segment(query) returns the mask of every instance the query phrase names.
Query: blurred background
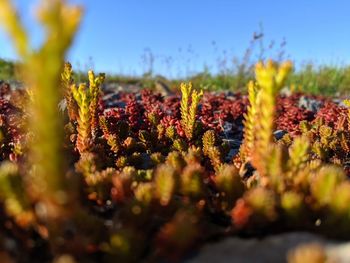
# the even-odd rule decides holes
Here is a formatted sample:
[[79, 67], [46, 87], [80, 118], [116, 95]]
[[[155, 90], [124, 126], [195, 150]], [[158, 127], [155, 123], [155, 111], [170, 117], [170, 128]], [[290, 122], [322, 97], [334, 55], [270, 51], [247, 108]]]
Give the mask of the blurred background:
[[[151, 76], [161, 76], [172, 80], [197, 77], [205, 78], [221, 75], [227, 78], [241, 74], [243, 79], [250, 74], [251, 65], [260, 59], [271, 58], [278, 60], [290, 59], [294, 61], [296, 70], [304, 73], [303, 80], [295, 79], [296, 83], [305, 86], [341, 86], [345, 76], [350, 59], [350, 17], [347, 13], [350, 9], [350, 2], [343, 0], [330, 1], [302, 0], [288, 1], [262, 1], [256, 0], [244, 1], [222, 0], [178, 0], [174, 1], [154, 0], [118, 0], [114, 1], [102, 0], [75, 0], [70, 2], [84, 4], [86, 13], [82, 26], [68, 57], [77, 71], [83, 71], [90, 68], [113, 75], [134, 77]], [[36, 24], [33, 11], [38, 1], [30, 0], [15, 1], [28, 28], [33, 35], [33, 44], [41, 43], [42, 31]], [[9, 61], [16, 60], [16, 56], [9, 40], [4, 33], [0, 30], [0, 58]], [[309, 80], [311, 84], [304, 83], [314, 73], [324, 70], [328, 74], [320, 79], [331, 79], [334, 83], [320, 84], [320, 80]], [[205, 87], [214, 85], [226, 88], [238, 87], [242, 83], [211, 83], [201, 82]]]

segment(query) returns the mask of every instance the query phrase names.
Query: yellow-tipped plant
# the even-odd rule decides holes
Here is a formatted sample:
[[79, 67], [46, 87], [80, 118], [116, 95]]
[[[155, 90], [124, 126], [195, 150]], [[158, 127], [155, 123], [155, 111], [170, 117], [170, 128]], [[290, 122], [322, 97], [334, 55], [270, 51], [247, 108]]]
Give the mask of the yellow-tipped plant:
[[71, 86], [72, 86], [74, 81], [73, 78], [73, 72], [72, 65], [68, 62], [67, 61], [64, 65], [63, 73], [61, 75], [63, 90], [66, 102], [68, 115], [70, 120], [75, 122], [78, 118], [78, 106], [75, 101], [72, 92]]
[[101, 91], [101, 87], [105, 79], [105, 74], [101, 73], [96, 77], [93, 71], [91, 69], [88, 73], [89, 83], [89, 87], [91, 95], [90, 111], [91, 113], [91, 126], [92, 136], [95, 137], [97, 133], [99, 121], [98, 116], [98, 105], [100, 97]]
[[240, 156], [242, 161], [244, 162], [249, 158], [254, 145], [254, 129], [256, 117], [257, 108], [256, 101], [258, 91], [258, 87], [257, 87], [252, 80], [248, 84], [248, 94], [249, 104], [247, 108], [247, 113], [244, 114], [244, 139], [242, 144], [240, 148]]
[[214, 169], [217, 170], [221, 167], [223, 163], [222, 158], [223, 160], [222, 153], [217, 145], [215, 132], [213, 130], [209, 130], [204, 133], [204, 134], [202, 138], [203, 148], [203, 154], [209, 158]]
[[276, 98], [292, 68], [292, 63], [288, 61], [279, 66], [270, 59], [265, 65], [261, 61], [256, 65], [255, 70], [256, 79], [260, 90], [256, 98], [256, 105], [258, 110], [256, 114], [255, 135], [254, 151], [252, 155], [252, 160], [253, 164], [258, 170], [261, 175], [266, 175], [267, 165], [271, 150], [274, 141], [273, 134], [275, 126], [274, 122], [276, 107]]
[[222, 207], [228, 207], [232, 208], [236, 200], [243, 194], [244, 190], [244, 185], [239, 175], [239, 172], [235, 166], [226, 164], [222, 166], [218, 170], [214, 179], [215, 180], [215, 184], [220, 193], [222, 201]]
[[89, 79], [89, 87], [85, 83], [81, 83], [78, 87], [75, 84], [71, 85], [72, 94], [78, 106], [79, 110], [78, 109], [79, 115], [77, 122], [78, 122], [77, 132], [78, 131], [77, 143], [76, 145], [79, 152], [83, 153], [90, 150], [92, 146], [93, 140], [95, 136], [98, 125], [98, 119], [97, 110], [98, 102], [100, 94], [100, 87], [104, 80], [104, 74], [100, 74], [97, 78], [92, 71], [89, 71], [88, 75]]
[[105, 139], [107, 140], [107, 144], [109, 145], [111, 149], [114, 153], [118, 153], [122, 148], [122, 146], [118, 135], [116, 134], [111, 133], [110, 129], [110, 125], [106, 119], [106, 117], [104, 116], [100, 116], [99, 121], [100, 126], [103, 132]]
[[77, 121], [78, 123], [77, 130], [78, 134], [77, 139], [76, 146], [78, 150], [81, 154], [89, 150], [92, 146], [91, 118], [90, 110], [91, 96], [90, 91], [86, 84], [82, 82], [78, 88], [75, 84], [71, 86], [73, 96], [78, 105], [79, 111], [79, 116]]
[[288, 169], [291, 173], [291, 176], [293, 176], [295, 172], [302, 168], [305, 166], [309, 158], [309, 154], [308, 152], [310, 147], [310, 143], [306, 137], [299, 137], [295, 139], [293, 143], [289, 149], [289, 157], [290, 157], [288, 161]]
[[347, 116], [348, 128], [350, 131], [350, 100], [347, 99], [342, 102], [348, 107]]
[[187, 139], [190, 140], [193, 138], [196, 122], [196, 115], [198, 107], [199, 102], [201, 98], [203, 95], [203, 91], [198, 92], [192, 88], [192, 84], [191, 83], [187, 84], [183, 83], [181, 85], [181, 96], [182, 94], [181, 103], [181, 109], [180, 107], [181, 115], [181, 122], [182, 128], [183, 128]]
[[155, 193], [161, 205], [165, 206], [168, 205], [172, 198], [175, 190], [176, 182], [175, 173], [175, 169], [169, 165], [163, 164], [157, 168], [157, 169], [155, 173]]

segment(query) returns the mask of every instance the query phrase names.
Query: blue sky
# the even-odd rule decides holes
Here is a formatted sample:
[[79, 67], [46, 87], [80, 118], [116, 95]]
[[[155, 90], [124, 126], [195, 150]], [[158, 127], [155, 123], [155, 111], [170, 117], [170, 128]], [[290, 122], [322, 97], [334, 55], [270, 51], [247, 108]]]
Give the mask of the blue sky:
[[[99, 71], [129, 74], [142, 74], [151, 64], [142, 60], [151, 51], [154, 57], [154, 72], [173, 77], [203, 70], [204, 65], [215, 72], [218, 67], [218, 57], [225, 56], [231, 60], [233, 56], [242, 57], [255, 31], [259, 31], [262, 24], [265, 36], [263, 41], [266, 48], [273, 39], [277, 45], [274, 51], [266, 54], [273, 56], [278, 52], [278, 45], [285, 38], [287, 43], [285, 48], [286, 54], [298, 65], [306, 61], [313, 61], [320, 64], [350, 64], [350, 1], [302, 0], [287, 1], [259, 0], [145, 0], [76, 0], [72, 2], [84, 4], [86, 13], [81, 28], [73, 46], [69, 53], [69, 60], [77, 67], [84, 70], [90, 66]], [[25, 22], [33, 37], [33, 43], [38, 44], [41, 40], [41, 32], [33, 19], [33, 8], [38, 1], [28, 0], [16, 0], [17, 4]], [[9, 39], [0, 30], [0, 57], [9, 58], [16, 58]], [[255, 54], [260, 52], [257, 44]]]

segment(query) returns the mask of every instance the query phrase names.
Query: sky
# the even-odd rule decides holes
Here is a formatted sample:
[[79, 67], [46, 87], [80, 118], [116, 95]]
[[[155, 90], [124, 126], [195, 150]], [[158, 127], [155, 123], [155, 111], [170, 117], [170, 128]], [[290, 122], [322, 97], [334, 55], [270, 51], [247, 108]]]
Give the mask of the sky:
[[[311, 61], [317, 64], [331, 64], [341, 65], [350, 63], [350, 1], [344, 0], [296, 0], [290, 1], [264, 0], [120, 0], [72, 0], [85, 6], [85, 15], [77, 36], [67, 58], [77, 69], [84, 70], [89, 68], [109, 73], [119, 73], [129, 75], [138, 75], [152, 69], [154, 74], [160, 74], [170, 77], [193, 74], [207, 68], [214, 72], [224, 65], [232, 63], [232, 58], [241, 59], [249, 46], [254, 32], [263, 32], [262, 45], [265, 49], [264, 56], [275, 58], [280, 51], [280, 44], [284, 42], [285, 57], [293, 60], [297, 66]], [[27, 0], [15, 1], [24, 22], [32, 37], [33, 46], [40, 45], [43, 35], [34, 18], [34, 6], [41, 1]], [[16, 55], [7, 36], [0, 29], [0, 57], [8, 59], [17, 59]], [[257, 41], [253, 49], [252, 60], [259, 58], [262, 43]], [[268, 49], [272, 40], [275, 44], [272, 49]]]

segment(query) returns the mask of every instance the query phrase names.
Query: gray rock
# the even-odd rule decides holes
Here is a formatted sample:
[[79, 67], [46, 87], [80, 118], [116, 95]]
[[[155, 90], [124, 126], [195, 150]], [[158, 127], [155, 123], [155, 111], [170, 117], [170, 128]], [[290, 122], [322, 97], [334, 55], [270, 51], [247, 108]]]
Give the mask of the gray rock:
[[[232, 91], [228, 90], [225, 90], [221, 92], [226, 95], [224, 96], [227, 97], [233, 97], [234, 99], [235, 95]], [[214, 94], [217, 94], [217, 92], [215, 93], [214, 91]]]
[[277, 130], [273, 133], [275, 137], [277, 140], [283, 139], [282, 138], [283, 136], [289, 132], [282, 130]]
[[343, 101], [345, 100], [342, 99], [333, 99], [333, 102], [337, 104], [341, 107], [348, 108], [350, 108], [349, 106], [345, 105]]
[[225, 161], [227, 162], [231, 162], [233, 157], [237, 154], [238, 154], [241, 142], [241, 140], [231, 139], [222, 139], [223, 143], [227, 144], [228, 145], [230, 149], [228, 153], [225, 157]]
[[226, 121], [223, 125], [223, 133], [225, 138], [227, 139], [234, 138], [236, 134], [235, 133], [233, 130], [234, 126], [234, 124]]
[[286, 262], [288, 252], [300, 245], [311, 243], [318, 243], [324, 247], [327, 256], [330, 262], [345, 263], [350, 263], [350, 242], [341, 243], [335, 241], [327, 240], [322, 237], [315, 234], [300, 232], [295, 232], [271, 236], [261, 239], [256, 238], [244, 239], [237, 237], [228, 238], [216, 243], [204, 245], [197, 255], [183, 262], [186, 263], [213, 263], [211, 262], [220, 263], [252, 263], [256, 262], [263, 263]]
[[316, 113], [322, 106], [323, 103], [322, 102], [315, 99], [310, 98], [303, 96], [301, 96], [298, 103], [298, 107], [304, 108], [305, 109]]
[[292, 94], [291, 90], [290, 89], [288, 86], [286, 86], [282, 88], [280, 92], [281, 95], [287, 96], [291, 96]]
[[16, 89], [20, 90], [25, 88], [25, 87], [24, 83], [16, 80], [11, 80], [7, 82], [10, 84], [12, 90], [18, 90]]
[[227, 153], [229, 154], [226, 154], [225, 158], [225, 162], [231, 162], [234, 156], [236, 156], [239, 152], [239, 148], [235, 148], [233, 149], [229, 149], [231, 150]]
[[102, 90], [106, 93], [110, 93], [127, 92], [134, 92], [136, 93], [140, 91], [141, 89], [140, 85], [136, 84], [128, 84], [110, 83], [106, 83], [102, 86]]
[[106, 108], [115, 108], [113, 107], [125, 108], [125, 103], [119, 100], [119, 94], [117, 93], [110, 93], [103, 96], [103, 100], [105, 104]]
[[167, 84], [164, 81], [158, 80], [155, 83], [155, 91], [159, 93], [163, 96], [169, 96], [173, 94], [171, 90]]
[[233, 139], [229, 139], [223, 138], [222, 141], [227, 144], [228, 144], [230, 148], [237, 149], [239, 148], [241, 144], [241, 140]]

